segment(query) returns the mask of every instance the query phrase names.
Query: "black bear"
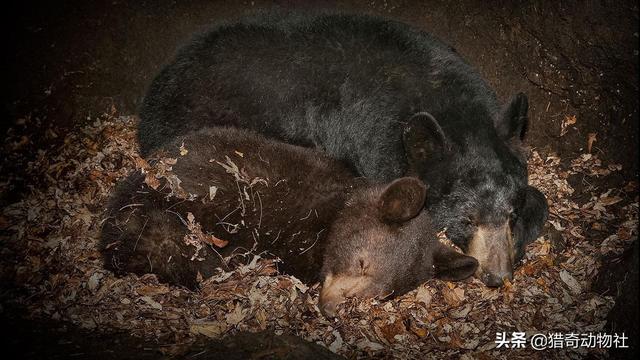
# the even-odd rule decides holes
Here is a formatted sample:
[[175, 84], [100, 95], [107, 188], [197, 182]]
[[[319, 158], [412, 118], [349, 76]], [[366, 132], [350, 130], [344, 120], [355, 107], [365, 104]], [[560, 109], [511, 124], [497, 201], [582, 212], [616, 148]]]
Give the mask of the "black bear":
[[524, 247], [539, 235], [547, 216], [547, 201], [538, 190], [528, 185], [526, 154], [522, 144], [527, 126], [528, 99], [524, 94], [518, 94], [504, 107], [499, 106], [496, 95], [475, 70], [447, 46], [430, 35], [402, 23], [363, 15], [266, 12], [217, 26], [186, 44], [151, 83], [140, 110], [139, 140], [143, 154], [162, 147], [176, 136], [201, 127], [226, 125], [249, 129], [286, 142], [321, 149], [332, 157], [346, 162], [359, 174], [374, 181], [388, 181], [408, 174], [416, 176], [430, 186], [426, 207], [437, 229], [446, 229], [451, 240], [481, 262], [477, 276], [490, 286], [500, 286], [505, 278], [511, 278], [513, 266], [522, 256]]
[[208, 277], [219, 267], [230, 267], [246, 253], [270, 253], [283, 260], [281, 269], [308, 282], [323, 280], [321, 310], [332, 316], [336, 305], [347, 296], [370, 297], [403, 294], [431, 277], [455, 280], [473, 275], [479, 263], [474, 258], [457, 252], [438, 241], [426, 212], [422, 211], [426, 195], [426, 187], [419, 179], [408, 177], [398, 179], [388, 184], [371, 184], [355, 176], [339, 162], [317, 151], [271, 140], [245, 130], [229, 128], [207, 128], [176, 138], [150, 160], [154, 165], [145, 174], [135, 173], [119, 184], [108, 206], [108, 217], [102, 230], [101, 245], [106, 267], [117, 273], [156, 273], [161, 280], [193, 288], [197, 287], [197, 274]]

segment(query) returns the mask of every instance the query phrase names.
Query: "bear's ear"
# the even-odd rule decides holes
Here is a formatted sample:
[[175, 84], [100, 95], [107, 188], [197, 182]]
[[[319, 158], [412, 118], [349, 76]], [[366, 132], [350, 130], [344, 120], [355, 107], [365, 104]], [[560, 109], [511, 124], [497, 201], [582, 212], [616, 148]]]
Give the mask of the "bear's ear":
[[442, 244], [439, 240], [435, 239], [435, 245], [433, 251], [433, 262], [436, 278], [451, 281], [455, 281], [462, 280], [471, 276], [476, 272], [479, 264], [475, 258], [455, 251], [452, 247]]
[[513, 97], [510, 102], [502, 111], [495, 120], [494, 125], [500, 138], [508, 142], [514, 140], [522, 141], [524, 139], [528, 126], [528, 97], [523, 93], [519, 93]]
[[418, 215], [424, 205], [426, 197], [426, 192], [427, 188], [423, 182], [417, 178], [407, 177], [393, 180], [383, 191], [378, 201], [378, 208], [380, 216], [384, 221], [394, 223], [402, 223]]
[[442, 160], [449, 150], [449, 146], [448, 141], [442, 129], [436, 119], [430, 114], [426, 112], [420, 112], [413, 115], [409, 120], [403, 132], [403, 142], [410, 172], [419, 174], [423, 174], [428, 168], [429, 164]]

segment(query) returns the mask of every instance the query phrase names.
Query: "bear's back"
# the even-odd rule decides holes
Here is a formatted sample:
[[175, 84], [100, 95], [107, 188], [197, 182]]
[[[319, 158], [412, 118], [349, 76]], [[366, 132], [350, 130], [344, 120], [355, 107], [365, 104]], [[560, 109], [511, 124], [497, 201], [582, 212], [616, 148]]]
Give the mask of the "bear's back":
[[[251, 132], [229, 128], [206, 128], [179, 137], [163, 150], [154, 154], [149, 161], [151, 165], [146, 174], [135, 173], [119, 184], [108, 207], [109, 216], [103, 229], [102, 246], [107, 267], [119, 273], [157, 273], [162, 280], [194, 287], [195, 275], [198, 271], [206, 277], [212, 274], [215, 268], [230, 266], [223, 258], [250, 252], [252, 256], [230, 260], [243, 262], [264, 251], [285, 260], [282, 269], [306, 280], [317, 279], [322, 260], [323, 240], [332, 221], [350, 190], [357, 181], [349, 170], [338, 162], [312, 150], [273, 141]], [[229, 243], [222, 248], [214, 242], [220, 241]], [[214, 244], [202, 244], [203, 239]]]
[[[311, 15], [296, 13], [267, 12], [261, 15], [247, 17], [235, 22], [218, 25], [206, 32], [196, 36], [179, 51], [174, 61], [164, 68], [151, 85], [141, 108], [141, 124], [139, 134], [143, 155], [178, 135], [200, 127], [227, 125], [250, 129], [285, 142], [318, 148], [336, 158], [345, 160], [361, 174], [375, 180], [390, 180], [404, 173], [404, 152], [400, 141], [401, 125], [415, 112], [429, 110], [439, 119], [447, 135], [455, 139], [461, 130], [466, 132], [493, 126], [490, 117], [498, 110], [495, 94], [471, 67], [449, 47], [428, 34], [401, 23], [369, 16], [332, 14]], [[362, 134], [375, 134], [374, 142]], [[481, 116], [471, 118], [467, 115], [475, 113]]]

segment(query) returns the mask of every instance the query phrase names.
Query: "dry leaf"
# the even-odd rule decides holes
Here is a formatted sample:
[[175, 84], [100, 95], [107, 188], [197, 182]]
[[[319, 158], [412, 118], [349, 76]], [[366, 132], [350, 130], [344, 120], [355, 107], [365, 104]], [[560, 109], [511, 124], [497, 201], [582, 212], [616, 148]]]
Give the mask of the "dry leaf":
[[428, 334], [429, 333], [427, 329], [420, 327], [413, 326], [413, 324], [412, 323], [411, 330], [412, 332], [419, 337], [422, 338], [426, 337]]
[[94, 272], [96, 273], [92, 274], [87, 283], [88, 288], [92, 291], [95, 291], [104, 275], [103, 274], [99, 272]]
[[596, 137], [597, 133], [590, 133], [588, 134], [587, 147], [587, 152], [590, 153], [591, 153], [593, 143], [596, 142]]
[[136, 169], [146, 170], [150, 168], [150, 166], [146, 160], [138, 156], [136, 156], [135, 158], [134, 156], [134, 161]]
[[422, 285], [418, 289], [416, 293], [416, 302], [421, 303], [419, 302], [423, 303], [425, 307], [429, 307], [432, 298], [431, 294], [429, 290], [426, 286]]
[[239, 303], [236, 303], [234, 310], [225, 317], [227, 324], [232, 325], [236, 325], [240, 323], [245, 317], [246, 316], [246, 312]]
[[204, 241], [215, 246], [219, 248], [222, 248], [228, 245], [229, 241], [218, 238], [211, 234], [203, 236]]
[[465, 297], [463, 288], [457, 287], [451, 290], [448, 285], [447, 287], [444, 287], [442, 293], [445, 300], [450, 306], [455, 307], [461, 304]]
[[339, 332], [337, 330], [332, 332], [332, 334], [335, 338], [333, 342], [328, 346], [329, 350], [335, 353], [340, 349], [342, 348], [343, 344], [343, 340]]
[[145, 176], [145, 184], [149, 186], [151, 188], [155, 190], [160, 186], [160, 181], [156, 178], [154, 174], [150, 173], [147, 173]]
[[389, 324], [385, 324], [380, 327], [380, 331], [385, 339], [389, 342], [394, 342], [396, 336], [406, 333], [406, 328], [403, 323], [401, 319], [397, 319], [396, 321]]
[[582, 291], [582, 287], [578, 281], [571, 275], [565, 270], [561, 270], [559, 275], [560, 275], [561, 280], [565, 283], [574, 294], [580, 294]]
[[361, 349], [368, 349], [372, 351], [376, 351], [384, 349], [384, 346], [378, 343], [374, 342], [371, 341], [367, 339], [359, 340], [356, 344], [357, 347]]
[[222, 322], [214, 322], [208, 321], [206, 322], [198, 322], [190, 324], [190, 332], [197, 335], [203, 335], [210, 338], [218, 338], [227, 331], [227, 325]]
[[201, 225], [197, 222], [193, 213], [189, 212], [187, 215], [187, 222], [186, 226], [189, 231], [189, 233], [185, 235], [184, 242], [188, 245], [194, 246], [195, 250], [194, 254], [192, 255], [191, 260], [198, 258], [200, 250], [202, 249], [204, 244], [210, 244], [222, 249], [224, 247], [230, 243], [226, 240], [220, 239], [215, 236], [211, 234], [205, 234], [202, 230]]
[[188, 154], [189, 151], [185, 148], [184, 143], [183, 141], [179, 149], [179, 152], [180, 156], [184, 156]]
[[146, 284], [144, 285], [136, 288], [135, 290], [139, 295], [146, 296], [150, 296], [169, 293], [170, 289], [165, 285], [148, 285]]
[[162, 310], [162, 305], [151, 298], [152, 297], [147, 296], [143, 296], [139, 298], [153, 308], [158, 310]]
[[563, 120], [561, 124], [561, 131], [560, 136], [563, 136], [568, 132], [569, 126], [574, 125], [577, 121], [577, 119], [575, 115], [566, 115]]
[[603, 197], [598, 200], [598, 204], [599, 204], [605, 207], [608, 206], [615, 204], [623, 200], [621, 197], [617, 196], [612, 196], [614, 197]]

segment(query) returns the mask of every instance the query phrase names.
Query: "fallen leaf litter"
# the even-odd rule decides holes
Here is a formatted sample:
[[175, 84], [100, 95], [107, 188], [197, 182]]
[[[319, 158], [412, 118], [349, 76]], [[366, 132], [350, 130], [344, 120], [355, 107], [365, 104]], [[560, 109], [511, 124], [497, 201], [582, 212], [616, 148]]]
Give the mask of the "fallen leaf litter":
[[[147, 172], [146, 181], [151, 187], [163, 177], [178, 189], [174, 196], [188, 198], [190, 194], [179, 192], [181, 181], [170, 174], [170, 168], [175, 159], [163, 159], [153, 168], [138, 155], [135, 139], [136, 118], [104, 115], [85, 127], [68, 135], [59, 148], [40, 152], [36, 160], [26, 165], [28, 175], [38, 180], [23, 199], [4, 208], [0, 217], [3, 247], [0, 274], [18, 285], [4, 296], [3, 302], [12, 302], [26, 309], [30, 317], [69, 321], [83, 328], [107, 332], [124, 330], [134, 336], [174, 344], [162, 348], [169, 355], [181, 352], [198, 336], [217, 338], [243, 331], [273, 330], [277, 334], [290, 333], [320, 344], [345, 357], [424, 358], [425, 353], [438, 358], [457, 356], [468, 359], [484, 356], [488, 358], [582, 358], [589, 352], [597, 357], [605, 356], [602, 350], [580, 348], [541, 353], [531, 349], [508, 351], [495, 348], [496, 332], [524, 331], [528, 334], [555, 332], [597, 332], [602, 330], [614, 298], [590, 292], [590, 283], [598, 273], [602, 255], [620, 254], [637, 236], [638, 216], [637, 184], [629, 182], [622, 188], [610, 189], [592, 185], [593, 180], [607, 177], [622, 169], [618, 164], [605, 164], [594, 154], [584, 154], [564, 165], [558, 156], [531, 151], [529, 164], [530, 182], [546, 195], [550, 206], [549, 231], [528, 247], [523, 265], [516, 271], [514, 280], [500, 289], [489, 289], [476, 279], [455, 283], [432, 280], [409, 293], [387, 302], [350, 300], [341, 307], [337, 319], [327, 320], [317, 311], [319, 284], [304, 284], [294, 277], [278, 274], [276, 262], [256, 255], [251, 262], [230, 272], [221, 271], [203, 282], [201, 290], [196, 292], [159, 283], [154, 275], [116, 277], [104, 269], [97, 245], [106, 202], [117, 181], [136, 169]], [[224, 240], [202, 233], [194, 219], [185, 219], [194, 239], [224, 247]], [[577, 202], [568, 180], [570, 176], [581, 176], [588, 199]], [[243, 173], [228, 163], [218, 163], [237, 175]], [[189, 143], [180, 146], [181, 157], [189, 151]], [[213, 201], [217, 188], [211, 187], [209, 197]]]

